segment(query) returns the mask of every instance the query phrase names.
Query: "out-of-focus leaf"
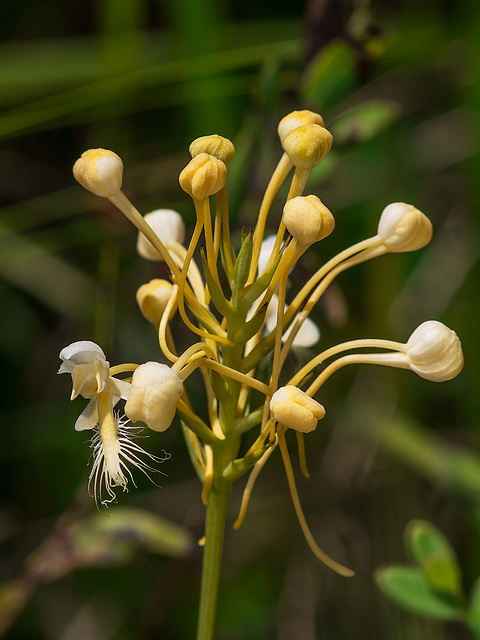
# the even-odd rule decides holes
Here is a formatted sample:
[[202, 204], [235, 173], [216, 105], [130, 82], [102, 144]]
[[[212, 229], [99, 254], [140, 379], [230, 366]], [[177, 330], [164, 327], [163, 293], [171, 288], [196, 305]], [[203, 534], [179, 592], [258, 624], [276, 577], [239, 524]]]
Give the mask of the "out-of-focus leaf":
[[354, 90], [356, 82], [354, 63], [354, 52], [349, 44], [340, 40], [334, 40], [322, 50], [313, 60], [308, 67], [304, 75], [300, 89], [304, 99], [316, 102], [322, 111], [328, 111], [329, 108], [338, 103]]
[[345, 144], [366, 141], [374, 137], [388, 127], [399, 118], [401, 110], [399, 103], [389, 100], [370, 100], [362, 103], [342, 113], [335, 121], [330, 128], [334, 136], [336, 143]]
[[109, 517], [100, 513], [96, 513], [78, 524], [72, 533], [72, 541], [75, 552], [80, 562], [86, 565], [107, 564], [119, 564], [127, 561], [140, 549], [152, 553], [175, 557], [185, 556], [193, 544], [192, 536], [183, 528], [159, 516], [141, 509], [124, 507], [114, 509]]
[[473, 632], [476, 638], [480, 638], [480, 578], [478, 578], [473, 587], [471, 593], [470, 601], [467, 620], [469, 626]]
[[119, 566], [129, 562], [140, 551], [175, 557], [184, 556], [190, 549], [193, 543], [192, 536], [183, 528], [159, 516], [141, 509], [125, 507], [112, 510], [108, 515], [97, 512], [71, 525], [54, 532], [44, 543], [26, 562], [26, 572], [35, 583], [48, 583], [79, 568], [102, 566]]
[[461, 595], [461, 572], [454, 551], [446, 537], [431, 523], [421, 520], [417, 520], [410, 523], [406, 530], [405, 541], [414, 561], [420, 565], [431, 587], [436, 591], [456, 596]]
[[391, 566], [378, 569], [375, 573], [375, 578], [378, 586], [382, 592], [404, 608], [416, 613], [440, 620], [458, 620], [463, 618], [464, 614], [462, 607], [455, 600], [439, 594], [432, 590], [422, 570], [417, 568], [404, 566]]
[[[0, 277], [26, 291], [43, 303], [68, 317], [76, 319], [86, 316], [89, 311], [84, 302], [92, 298], [93, 290], [93, 282], [82, 272], [59, 257], [50, 253], [43, 247], [18, 233], [15, 237], [15, 244], [12, 255], [19, 259], [6, 259], [7, 249], [12, 251], [12, 244], [8, 244], [2, 254], [0, 261]], [[2, 225], [0, 234], [7, 233]]]

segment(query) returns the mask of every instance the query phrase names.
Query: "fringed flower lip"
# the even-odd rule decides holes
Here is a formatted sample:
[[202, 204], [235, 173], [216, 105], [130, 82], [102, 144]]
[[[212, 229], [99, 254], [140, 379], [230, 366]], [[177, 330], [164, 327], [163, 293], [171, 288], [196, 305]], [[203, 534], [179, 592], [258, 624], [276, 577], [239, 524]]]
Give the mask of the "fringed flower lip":
[[163, 451], [162, 457], [153, 455], [145, 450], [136, 442], [132, 438], [136, 436], [145, 437], [141, 436], [142, 428], [132, 424], [128, 418], [114, 415], [117, 437], [107, 444], [102, 436], [98, 425], [93, 428], [91, 442], [93, 462], [88, 482], [88, 488], [90, 495], [94, 498], [97, 505], [100, 503], [105, 507], [116, 501], [115, 487], [120, 487], [127, 493], [129, 479], [134, 487], [137, 487], [135, 480], [129, 465], [138, 468], [153, 484], [157, 484], [151, 477], [151, 473], [164, 473], [150, 465], [144, 458], [150, 459], [153, 463], [159, 464], [169, 459], [171, 455]]

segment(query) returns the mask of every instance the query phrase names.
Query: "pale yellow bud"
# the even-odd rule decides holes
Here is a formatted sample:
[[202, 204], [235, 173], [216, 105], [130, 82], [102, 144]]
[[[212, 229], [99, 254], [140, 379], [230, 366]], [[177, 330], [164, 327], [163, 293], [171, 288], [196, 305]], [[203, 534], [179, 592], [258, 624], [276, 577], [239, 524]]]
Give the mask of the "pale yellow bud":
[[[181, 216], [178, 212], [170, 209], [159, 209], [146, 214], [144, 218], [166, 247], [171, 242], [183, 243], [185, 236], [185, 225]], [[155, 248], [145, 236], [142, 232], [139, 232], [137, 238], [137, 251], [139, 255], [148, 260], [155, 261], [163, 261], [163, 257]]]
[[283, 145], [284, 149], [294, 166], [301, 169], [311, 169], [320, 163], [329, 151], [333, 142], [333, 137], [329, 131], [323, 127], [317, 124], [311, 124], [309, 125], [297, 127], [286, 136]]
[[136, 299], [141, 312], [148, 321], [157, 326], [160, 322], [163, 316], [166, 307], [170, 299], [173, 287], [168, 281], [160, 279], [154, 279], [138, 288], [136, 295]]
[[183, 392], [183, 382], [177, 374], [166, 365], [155, 362], [148, 362], [139, 366], [133, 374], [131, 387], [125, 407], [125, 413], [132, 422], [143, 422], [154, 431], [165, 431], [171, 424], [175, 415], [177, 403]]
[[201, 153], [194, 157], [180, 174], [179, 181], [181, 188], [189, 194], [194, 199], [201, 200], [220, 191], [226, 185], [226, 177], [227, 171], [225, 163], [211, 155], [205, 153]]
[[319, 241], [328, 236], [333, 230], [335, 226], [335, 221], [333, 216], [329, 209], [325, 206], [317, 196], [314, 195], [293, 197], [285, 205], [283, 215], [283, 221], [289, 233], [302, 245], [310, 245], [315, 242]]
[[314, 430], [317, 426], [318, 420], [322, 419], [325, 415], [325, 410], [323, 406], [297, 387], [290, 385], [278, 389], [273, 395], [270, 402], [270, 409], [273, 419], [284, 426], [303, 433], [308, 433]]
[[198, 138], [192, 142], [189, 148], [190, 153], [193, 159], [201, 153], [206, 153], [224, 162], [227, 167], [233, 159], [235, 154], [235, 148], [232, 142], [228, 139], [215, 134], [214, 134]]
[[323, 118], [318, 114], [308, 110], [302, 110], [300, 111], [293, 111], [281, 120], [278, 126], [278, 134], [281, 140], [282, 146], [287, 135], [292, 131], [298, 127], [312, 124], [316, 124], [322, 127], [325, 126]]
[[123, 170], [123, 163], [119, 156], [111, 151], [99, 148], [85, 151], [82, 155], [76, 162], [73, 168], [73, 173], [76, 180], [86, 189], [99, 196], [107, 198], [117, 193], [122, 188]]
[[407, 358], [409, 367], [421, 377], [434, 382], [440, 382], [449, 380], [457, 376], [463, 368], [464, 360], [461, 343], [456, 333], [438, 321], [427, 321], [420, 325], [412, 334], [406, 344]]
[[403, 203], [392, 203], [383, 210], [378, 226], [378, 235], [390, 252], [400, 252], [413, 251], [421, 248], [430, 242], [433, 232], [432, 224], [428, 218], [420, 211], [411, 205]]

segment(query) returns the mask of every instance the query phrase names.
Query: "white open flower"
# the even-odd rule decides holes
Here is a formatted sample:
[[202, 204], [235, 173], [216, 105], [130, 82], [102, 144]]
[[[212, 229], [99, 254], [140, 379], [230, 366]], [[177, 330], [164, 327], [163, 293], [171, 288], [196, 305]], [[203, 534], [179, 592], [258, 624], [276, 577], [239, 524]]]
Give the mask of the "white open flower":
[[183, 382], [176, 372], [166, 365], [155, 362], [148, 362], [139, 366], [133, 374], [131, 391], [125, 406], [125, 414], [134, 422], [141, 421], [154, 431], [165, 431], [171, 424], [175, 415], [177, 403], [183, 392]]
[[464, 360], [461, 343], [456, 333], [439, 321], [425, 321], [413, 332], [406, 344], [406, 350], [409, 367], [422, 378], [436, 382], [447, 381], [457, 376], [463, 368]]
[[296, 386], [288, 385], [278, 389], [273, 395], [270, 402], [270, 409], [273, 419], [284, 426], [303, 433], [308, 433], [314, 430], [317, 426], [318, 420], [322, 419], [325, 415], [325, 410], [323, 406]]
[[70, 373], [72, 377], [72, 400], [79, 395], [91, 400], [87, 406], [80, 415], [75, 424], [75, 429], [79, 431], [89, 429], [93, 429], [98, 422], [98, 394], [103, 393], [110, 393], [114, 399], [113, 406], [121, 399], [127, 399], [130, 388], [130, 384], [124, 381], [109, 376], [110, 365], [106, 358], [104, 353], [98, 345], [90, 341], [78, 341], [61, 350], [59, 357], [63, 361], [58, 373]]
[[[75, 424], [75, 430], [92, 429], [93, 464], [89, 479], [89, 489], [96, 501], [106, 505], [116, 499], [113, 487], [122, 487], [126, 492], [129, 477], [134, 483], [128, 464], [135, 466], [149, 477], [149, 473], [157, 471], [143, 460], [141, 456], [147, 456], [156, 463], [163, 460], [145, 452], [139, 445], [132, 441], [131, 437], [139, 429], [114, 413], [114, 406], [122, 399], [127, 400], [131, 387], [130, 383], [120, 380], [109, 375], [110, 366], [102, 349], [92, 341], [78, 341], [61, 350], [60, 357], [62, 364], [58, 373], [71, 373], [73, 386], [72, 399], [79, 394], [90, 400], [87, 406], [80, 415]], [[107, 498], [101, 498], [105, 489]]]
[[[144, 220], [146, 221], [167, 248], [170, 243], [177, 243], [182, 244], [185, 238], [185, 225], [181, 215], [173, 209], [159, 209], [148, 213], [144, 216]], [[151, 261], [163, 261], [163, 258], [146, 237], [139, 231], [137, 239], [137, 250], [140, 256]]]

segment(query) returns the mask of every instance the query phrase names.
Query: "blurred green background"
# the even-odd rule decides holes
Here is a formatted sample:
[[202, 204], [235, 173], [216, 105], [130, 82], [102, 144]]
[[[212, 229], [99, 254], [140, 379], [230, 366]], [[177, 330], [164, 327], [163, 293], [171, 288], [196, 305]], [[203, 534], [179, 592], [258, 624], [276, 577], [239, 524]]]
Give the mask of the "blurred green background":
[[[100, 0], [96, 2], [19, 0], [2, 5], [0, 27], [0, 306], [1, 402], [0, 625], [8, 638], [67, 640], [188, 639], [194, 635], [201, 554], [196, 542], [202, 534], [201, 488], [190, 465], [179, 427], [149, 437], [146, 449], [171, 453], [158, 489], [137, 474], [139, 488], [121, 496], [111, 519], [98, 514], [86, 491], [89, 451], [85, 436], [72, 428], [83, 401], [68, 402], [71, 381], [57, 375], [59, 350], [77, 339], [91, 339], [101, 344], [111, 364], [159, 358], [154, 329], [146, 327], [133, 298], [139, 285], [159, 275], [158, 266], [142, 263], [135, 253], [136, 232], [110, 204], [88, 194], [74, 183], [70, 168], [81, 153], [89, 147], [112, 148], [125, 162], [124, 190], [143, 213], [159, 207], [177, 208], [190, 226], [195, 218], [192, 204], [178, 186], [177, 175], [188, 160], [188, 145], [195, 137], [215, 132], [232, 138], [238, 151], [227, 182], [234, 229], [253, 224], [266, 183], [281, 154], [275, 126], [293, 108], [320, 111], [335, 139], [332, 153], [312, 175], [307, 190], [320, 196], [336, 217], [336, 232], [307, 255], [292, 275], [292, 291], [325, 259], [375, 231], [382, 207], [395, 200], [414, 204], [431, 218], [436, 232], [431, 244], [418, 253], [387, 256], [340, 276], [314, 315], [325, 347], [362, 336], [405, 341], [416, 326], [426, 319], [439, 319], [456, 330], [465, 346], [466, 368], [456, 380], [438, 386], [403, 371], [353, 367], [337, 374], [322, 390], [327, 417], [306, 442], [311, 479], [299, 481], [299, 490], [311, 527], [322, 546], [358, 572], [351, 581], [332, 574], [311, 556], [296, 522], [279, 456], [274, 455], [257, 483], [245, 524], [237, 533], [228, 529], [218, 620], [218, 640], [358, 640], [369, 638], [421, 640], [469, 638], [462, 626], [433, 623], [395, 608], [377, 589], [372, 572], [382, 563], [406, 561], [401, 536], [411, 518], [426, 518], [443, 530], [458, 553], [467, 589], [480, 572], [480, 395], [475, 371], [479, 360], [478, 319], [480, 65], [480, 5], [474, 0], [378, 0], [240, 1], [234, 0]], [[236, 518], [243, 486], [240, 481], [231, 498], [231, 523]], [[312, 354], [297, 351], [292, 368]], [[282, 214], [279, 200], [273, 214]]]

